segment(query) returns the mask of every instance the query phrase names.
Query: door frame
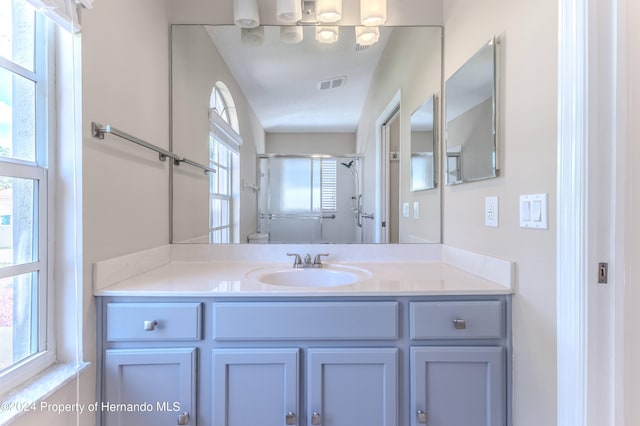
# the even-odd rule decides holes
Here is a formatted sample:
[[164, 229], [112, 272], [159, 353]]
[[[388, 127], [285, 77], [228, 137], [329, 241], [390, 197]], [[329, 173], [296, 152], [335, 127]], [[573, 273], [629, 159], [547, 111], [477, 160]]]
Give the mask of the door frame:
[[[628, 102], [625, 52], [618, 43], [632, 34], [625, 29], [625, 0], [602, 2], [595, 0], [559, 0], [558, 84], [557, 247], [556, 257], [557, 353], [557, 426], [625, 425], [625, 407], [630, 402], [625, 399], [624, 318], [625, 274], [628, 264], [625, 251], [631, 223], [627, 217], [626, 199], [631, 193], [629, 184], [624, 180], [631, 164], [625, 153], [631, 145], [625, 134], [628, 124], [625, 108]], [[608, 284], [598, 284], [598, 262], [609, 263]]]
[[379, 243], [384, 243], [388, 242], [388, 227], [383, 227], [382, 224], [387, 221], [389, 208], [387, 195], [389, 190], [389, 152], [386, 139], [383, 135], [385, 131], [385, 124], [397, 113], [401, 112], [401, 90], [399, 90], [391, 99], [376, 120], [375, 125], [375, 165], [376, 169], [375, 178], [375, 183], [374, 242]]

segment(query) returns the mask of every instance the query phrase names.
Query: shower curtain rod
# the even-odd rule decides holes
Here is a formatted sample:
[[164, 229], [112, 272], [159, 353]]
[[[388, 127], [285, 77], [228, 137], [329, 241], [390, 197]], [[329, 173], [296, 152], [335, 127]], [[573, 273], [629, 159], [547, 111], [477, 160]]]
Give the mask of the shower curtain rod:
[[260, 159], [286, 158], [346, 158], [361, 159], [365, 156], [361, 154], [259, 154], [256, 156]]
[[215, 173], [214, 169], [175, 154], [162, 148], [133, 136], [109, 125], [103, 125], [92, 121], [92, 135], [97, 138], [104, 139], [104, 135], [108, 133], [139, 145], [158, 153], [160, 161], [165, 161], [167, 157], [168, 157], [174, 160], [174, 165], [179, 166], [181, 162], [183, 162], [203, 170], [205, 174], [211, 173]]

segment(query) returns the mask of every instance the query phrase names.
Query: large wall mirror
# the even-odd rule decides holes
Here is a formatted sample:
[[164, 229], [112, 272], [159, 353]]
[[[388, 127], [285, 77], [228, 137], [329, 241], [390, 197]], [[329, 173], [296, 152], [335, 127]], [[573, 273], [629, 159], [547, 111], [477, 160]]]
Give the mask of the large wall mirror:
[[446, 145], [446, 181], [449, 185], [492, 178], [498, 176], [496, 124], [496, 90], [495, 39], [491, 39], [457, 71], [445, 83]]
[[[172, 197], [171, 229], [173, 243], [316, 243], [441, 242], [441, 203], [438, 191], [417, 191], [411, 185], [412, 148], [410, 115], [428, 98], [442, 89], [442, 27], [379, 27], [362, 36], [354, 27], [343, 26], [322, 30], [315, 26], [266, 26], [248, 30], [229, 25], [173, 25], [171, 37], [171, 147], [174, 152], [217, 170], [207, 175], [194, 168], [176, 165], [171, 172]], [[380, 116], [392, 99], [399, 99], [397, 133], [389, 144], [381, 144]], [[419, 147], [424, 173], [422, 189], [435, 187], [435, 140], [431, 139], [431, 147]], [[380, 225], [393, 230], [396, 239], [381, 238]], [[388, 152], [394, 152], [392, 165], [379, 160], [389, 157]], [[386, 172], [383, 184], [376, 178]], [[408, 205], [410, 214], [402, 214]]]

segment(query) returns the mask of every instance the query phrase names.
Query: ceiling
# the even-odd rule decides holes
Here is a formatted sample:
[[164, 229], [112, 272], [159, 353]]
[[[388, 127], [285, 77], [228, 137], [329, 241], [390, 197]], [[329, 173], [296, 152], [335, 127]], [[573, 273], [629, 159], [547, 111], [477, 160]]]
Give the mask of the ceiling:
[[[267, 133], [288, 132], [304, 133], [311, 132], [355, 132], [374, 72], [387, 42], [393, 31], [392, 27], [382, 27], [380, 41], [365, 49], [357, 47], [353, 27], [341, 27], [338, 42], [334, 44], [320, 44], [315, 39], [315, 27], [303, 26], [304, 36], [303, 41], [297, 44], [285, 44], [280, 37], [280, 26], [264, 26], [264, 37], [259, 46], [243, 43], [240, 28], [230, 25], [206, 26], [210, 37], [240, 86]], [[339, 88], [318, 90], [319, 81], [335, 79], [341, 77], [346, 78]]]

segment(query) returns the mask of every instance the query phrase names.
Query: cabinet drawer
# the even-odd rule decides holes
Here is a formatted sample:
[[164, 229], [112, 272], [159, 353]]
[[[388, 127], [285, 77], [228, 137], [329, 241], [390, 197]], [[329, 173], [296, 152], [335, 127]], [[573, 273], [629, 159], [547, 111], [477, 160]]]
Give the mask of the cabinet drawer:
[[108, 303], [107, 308], [107, 314], [106, 333], [108, 341], [137, 341], [160, 340], [199, 340], [201, 336], [201, 303]]
[[342, 340], [346, 339], [363, 340], [398, 339], [398, 302], [300, 302], [214, 303], [214, 339], [219, 340], [288, 340]]
[[443, 302], [415, 302], [410, 304], [410, 339], [447, 339], [474, 338], [478, 339], [487, 338], [501, 338], [504, 333], [503, 305], [501, 301], [447, 301]]

